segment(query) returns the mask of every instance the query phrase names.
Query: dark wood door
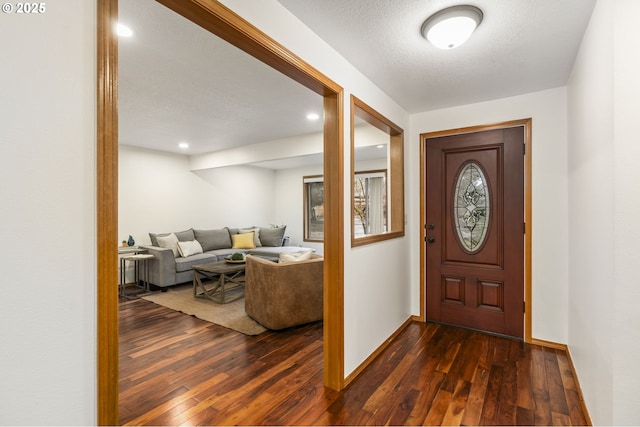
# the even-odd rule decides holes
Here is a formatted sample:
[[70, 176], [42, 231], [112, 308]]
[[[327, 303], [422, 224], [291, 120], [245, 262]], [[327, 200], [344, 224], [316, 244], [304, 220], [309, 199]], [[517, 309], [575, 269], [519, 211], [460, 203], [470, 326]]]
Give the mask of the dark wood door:
[[426, 242], [427, 320], [460, 326], [519, 338], [523, 337], [524, 327], [524, 127], [509, 128], [430, 138], [426, 142]]

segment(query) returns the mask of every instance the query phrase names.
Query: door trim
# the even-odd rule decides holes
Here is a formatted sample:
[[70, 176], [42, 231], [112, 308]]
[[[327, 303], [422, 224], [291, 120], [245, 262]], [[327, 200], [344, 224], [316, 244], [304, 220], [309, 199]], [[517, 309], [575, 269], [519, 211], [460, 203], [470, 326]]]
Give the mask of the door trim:
[[532, 320], [532, 288], [531, 284], [532, 268], [532, 258], [531, 254], [532, 242], [532, 158], [532, 140], [531, 136], [532, 118], [524, 119], [446, 130], [424, 133], [420, 134], [420, 262], [420, 313], [416, 320], [426, 322], [426, 267], [425, 263], [426, 251], [426, 200], [425, 196], [426, 186], [426, 138], [432, 138], [478, 132], [483, 131], [523, 126], [524, 130], [525, 151], [524, 160], [524, 216], [524, 231], [525, 235], [524, 244], [524, 295], [525, 299], [524, 340], [528, 343], [532, 342], [531, 328]]
[[[344, 308], [343, 296], [344, 278], [344, 116], [343, 88], [274, 40], [217, 1], [189, 0], [157, 0], [157, 1], [324, 97], [324, 137], [325, 213], [324, 304], [324, 382], [327, 387], [340, 391], [344, 386]], [[117, 68], [117, 40], [113, 32], [118, 14], [118, 0], [97, 0], [97, 234], [97, 424], [102, 425], [118, 425], [118, 318], [117, 275], [117, 203], [118, 199]]]

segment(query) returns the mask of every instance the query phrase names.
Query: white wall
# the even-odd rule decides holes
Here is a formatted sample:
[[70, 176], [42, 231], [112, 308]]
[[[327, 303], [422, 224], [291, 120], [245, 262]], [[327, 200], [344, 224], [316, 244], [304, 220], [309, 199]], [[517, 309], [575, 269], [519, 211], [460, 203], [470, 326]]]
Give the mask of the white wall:
[[1, 14], [0, 19], [0, 35], [3, 41], [0, 74], [0, 144], [2, 151], [0, 158], [0, 238], [4, 243], [0, 265], [2, 272], [2, 309], [0, 315], [0, 425], [92, 425], [96, 423], [96, 188], [95, 170], [96, 144], [96, 44], [95, 1], [67, 0], [63, 2], [48, 2], [46, 12], [40, 15]]
[[289, 245], [310, 247], [315, 249], [318, 254], [324, 254], [324, 245], [320, 242], [312, 242], [304, 241], [303, 210], [303, 176], [322, 175], [323, 169], [321, 165], [301, 168], [279, 170], [275, 172], [275, 199], [276, 203], [275, 210], [275, 217], [278, 224], [287, 224], [286, 235], [291, 238]]
[[233, 166], [194, 172], [189, 170], [189, 160], [187, 156], [121, 146], [119, 150], [119, 241], [131, 234], [138, 244], [150, 244], [148, 232], [161, 232], [178, 231], [190, 228], [207, 229], [224, 227], [267, 226], [278, 221], [275, 216], [275, 175], [272, 170], [248, 166]]
[[[428, 132], [521, 119], [532, 118], [532, 142], [529, 148], [532, 157], [532, 337], [562, 343], [567, 343], [568, 263], [567, 255], [568, 241], [567, 227], [568, 211], [567, 169], [566, 88], [558, 88], [540, 92], [482, 103], [411, 115], [411, 134], [408, 145], [410, 164], [409, 174], [413, 192], [409, 194], [411, 218], [419, 227], [419, 195], [420, 134]], [[412, 236], [412, 265], [419, 266], [419, 237]], [[412, 279], [413, 295], [418, 295], [420, 286], [418, 274], [414, 268]], [[418, 312], [420, 302], [416, 297], [413, 301], [413, 311]]]
[[613, 407], [614, 414], [612, 424], [640, 425], [640, 407], [638, 403], [640, 392], [640, 313], [636, 305], [640, 298], [640, 286], [638, 286], [637, 263], [640, 258], [638, 216], [640, 209], [640, 200], [635, 179], [640, 161], [640, 137], [638, 131], [638, 101], [640, 97], [640, 54], [640, 28], [637, 23], [640, 18], [640, 2], [633, 0], [616, 0], [615, 5], [614, 46], [614, 113], [615, 146], [614, 150], [615, 244], [615, 302], [613, 308], [615, 314], [613, 331], [614, 349], [613, 382], [614, 386]]
[[637, 81], [640, 65], [637, 55], [629, 54], [639, 50], [640, 30], [635, 23], [640, 15], [640, 4], [633, 0], [616, 1], [598, 0], [568, 84], [569, 130], [569, 201], [570, 265], [569, 345], [591, 417], [596, 425], [637, 425], [640, 421], [640, 408], [637, 403], [640, 392], [640, 370], [637, 362], [640, 358], [640, 317], [635, 303], [640, 296], [637, 284], [636, 267], [640, 254], [637, 244], [640, 234], [637, 225], [637, 213], [640, 207], [635, 178], [640, 155], [637, 128], [637, 100], [640, 96], [640, 87]]
[[[349, 209], [345, 209], [344, 221], [345, 225], [345, 309], [345, 375], [349, 374], [395, 331], [410, 315], [411, 290], [409, 280], [410, 265], [407, 257], [409, 240], [405, 238], [395, 239], [355, 249], [350, 248], [350, 225], [351, 221]], [[345, 172], [344, 205], [350, 206], [350, 183], [348, 179], [350, 168], [350, 131], [348, 125], [350, 121], [349, 101], [351, 93], [402, 128], [408, 130], [408, 114], [384, 93], [374, 85], [275, 0], [222, 0], [224, 4], [344, 88], [344, 168]], [[409, 236], [413, 232], [409, 226], [406, 231]]]

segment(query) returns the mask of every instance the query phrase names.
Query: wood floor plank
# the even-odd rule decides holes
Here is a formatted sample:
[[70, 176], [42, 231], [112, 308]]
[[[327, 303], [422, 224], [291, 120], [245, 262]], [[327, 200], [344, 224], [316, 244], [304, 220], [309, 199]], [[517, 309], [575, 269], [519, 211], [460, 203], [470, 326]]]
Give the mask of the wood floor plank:
[[532, 365], [531, 380], [534, 397], [534, 425], [552, 425], [551, 414], [551, 410], [549, 392], [547, 381], [545, 361], [543, 348], [535, 345], [532, 352]]
[[463, 425], [471, 426], [480, 425], [480, 421], [485, 401], [489, 378], [489, 371], [480, 368], [476, 370], [467, 401], [467, 402], [461, 423]]
[[450, 426], [460, 426], [466, 407], [467, 400], [470, 392], [471, 384], [463, 379], [460, 379], [454, 392], [453, 397], [441, 423], [441, 425]]
[[[226, 374], [220, 374], [220, 375], [208, 378], [196, 387], [189, 389], [169, 400], [163, 403], [156, 403], [153, 408], [138, 417], [131, 420], [128, 424], [135, 425], [145, 425], [149, 424], [154, 425], [158, 425], [151, 422], [155, 420], [169, 412], [173, 412], [173, 409], [177, 406], [188, 400], [191, 400], [198, 392], [218, 383], [226, 377]], [[125, 396], [125, 401], [127, 400]]]
[[430, 409], [424, 421], [425, 425], [433, 426], [434, 425], [441, 425], [445, 415], [448, 408], [451, 403], [453, 396], [451, 392], [441, 389], [440, 389], [436, 395], [434, 399]]
[[383, 406], [384, 401], [388, 399], [388, 396], [401, 380], [407, 372], [415, 360], [415, 355], [407, 354], [400, 362], [382, 384], [380, 384], [365, 403], [363, 409], [369, 412], [374, 413]]
[[547, 386], [549, 390], [550, 405], [552, 412], [559, 414], [569, 415], [569, 412], [565, 392], [559, 367], [555, 349], [545, 349], [545, 368], [547, 380]]
[[583, 413], [577, 385], [566, 353], [508, 339], [438, 324], [410, 323], [350, 385], [338, 393], [323, 386], [323, 338], [322, 323], [318, 322], [277, 332], [268, 331], [256, 336], [247, 336], [143, 300], [124, 301], [120, 306], [120, 423], [127, 425], [478, 425], [484, 424], [549, 425], [585, 424], [588, 417]]
[[500, 406], [499, 395], [503, 379], [503, 366], [493, 365], [489, 372], [489, 376], [481, 418], [479, 424], [482, 425], [498, 425]]

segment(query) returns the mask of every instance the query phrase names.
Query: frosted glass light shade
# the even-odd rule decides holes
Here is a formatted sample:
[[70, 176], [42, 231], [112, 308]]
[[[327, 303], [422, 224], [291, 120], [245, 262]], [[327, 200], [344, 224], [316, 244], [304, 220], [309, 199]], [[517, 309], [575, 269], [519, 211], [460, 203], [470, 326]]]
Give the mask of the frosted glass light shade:
[[473, 6], [462, 5], [448, 8], [442, 10], [429, 17], [424, 23], [422, 27], [422, 33], [425, 38], [435, 46], [441, 49], [451, 49], [463, 44], [470, 37], [482, 20], [483, 15], [481, 10]]

